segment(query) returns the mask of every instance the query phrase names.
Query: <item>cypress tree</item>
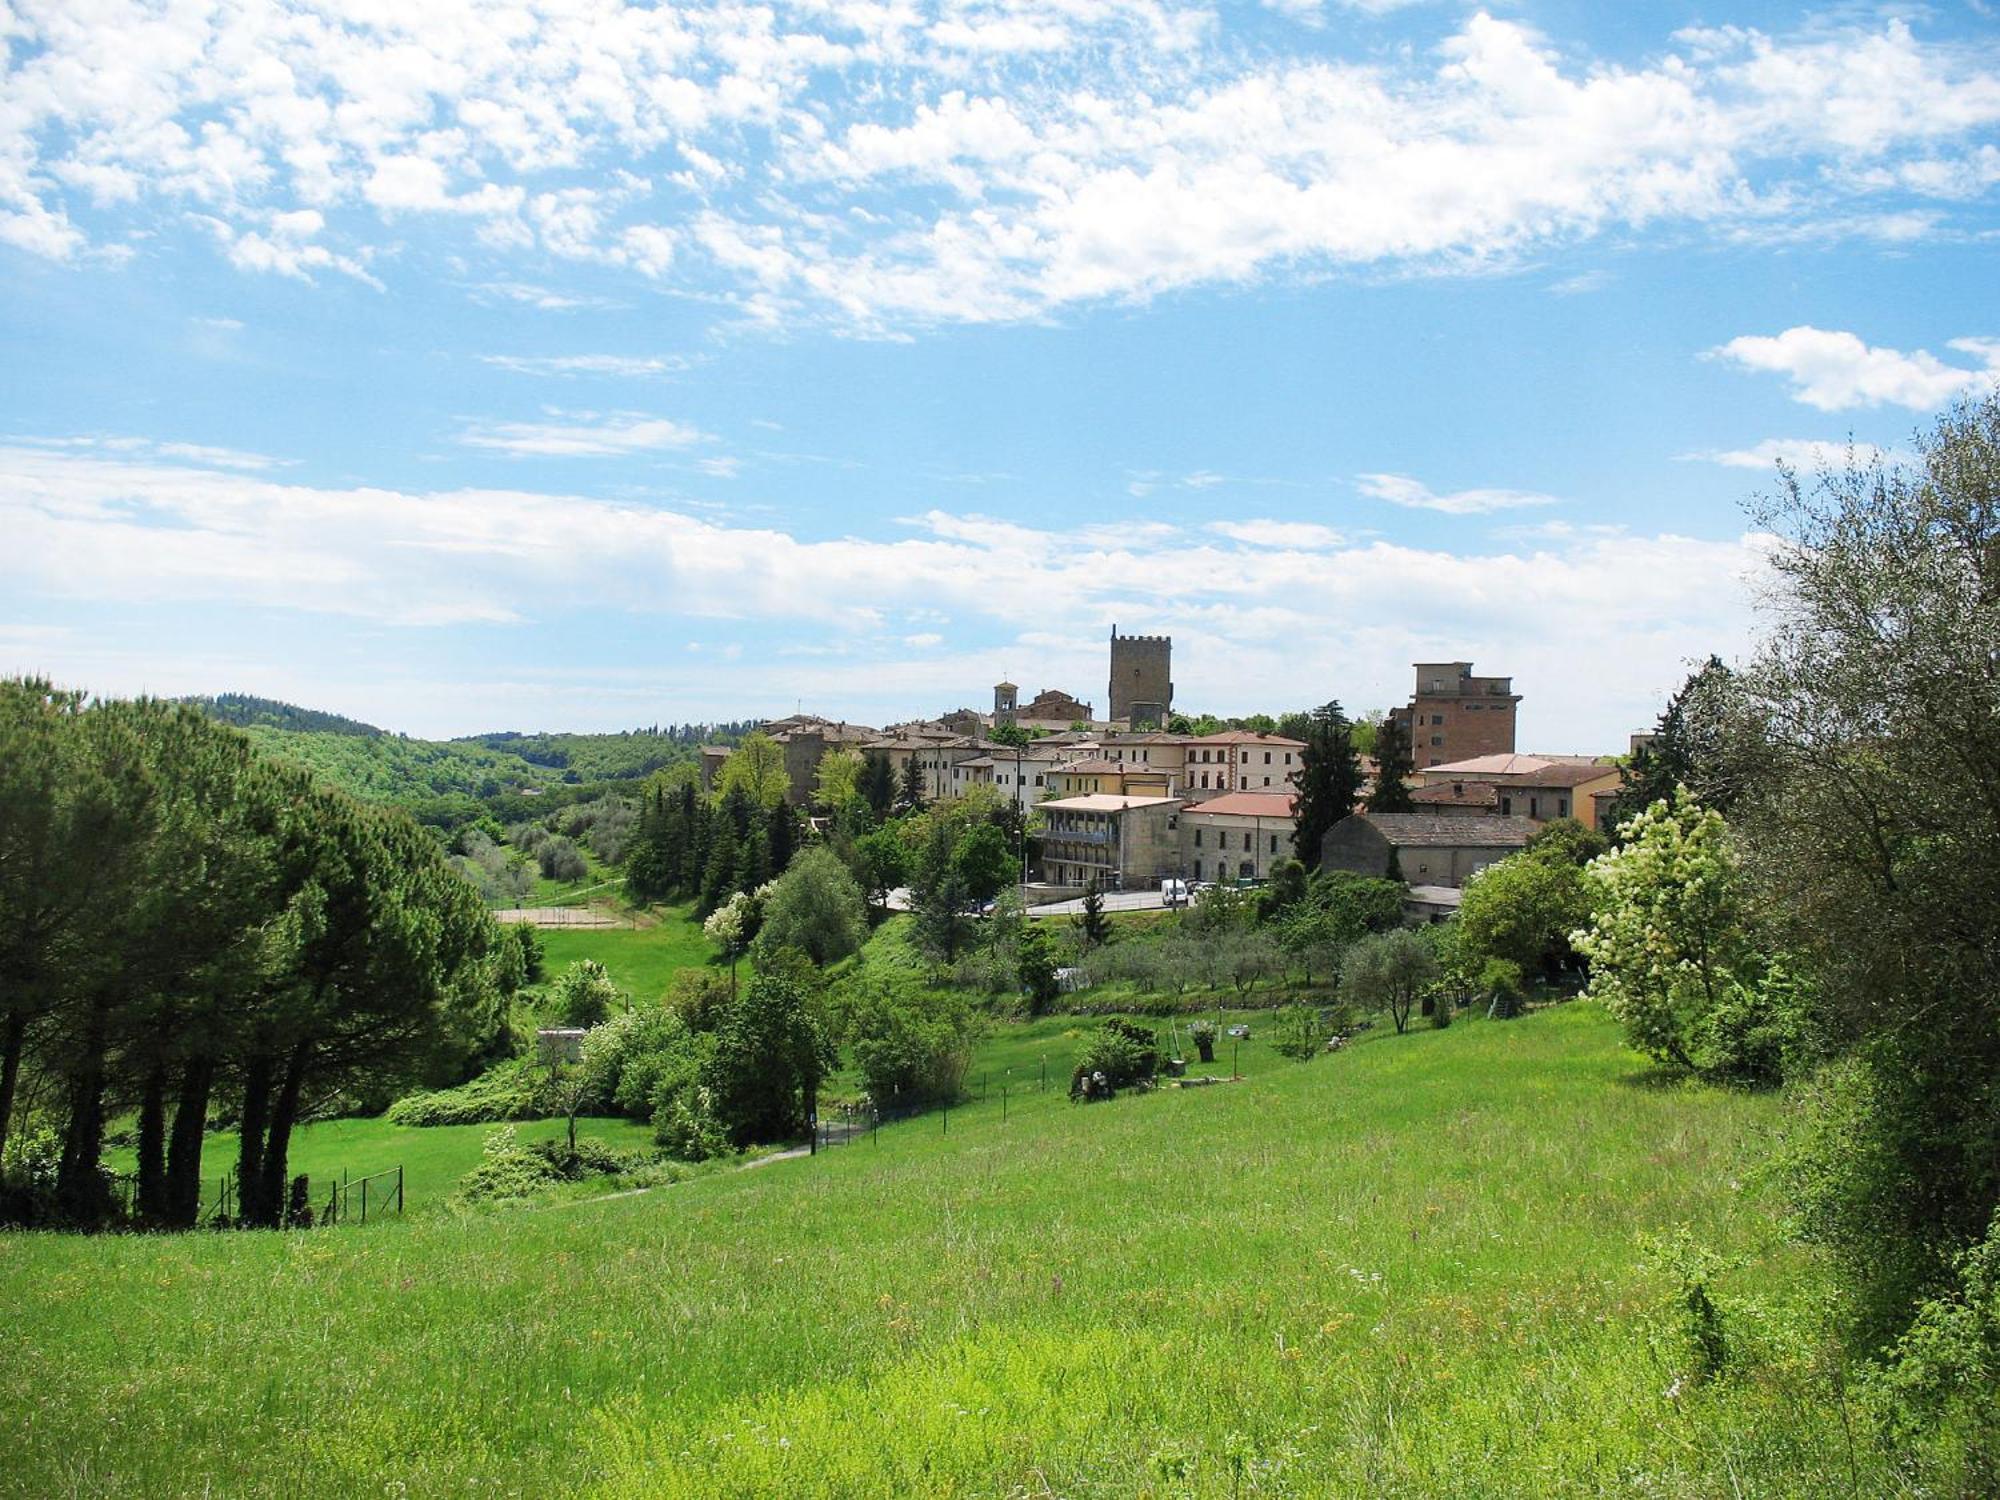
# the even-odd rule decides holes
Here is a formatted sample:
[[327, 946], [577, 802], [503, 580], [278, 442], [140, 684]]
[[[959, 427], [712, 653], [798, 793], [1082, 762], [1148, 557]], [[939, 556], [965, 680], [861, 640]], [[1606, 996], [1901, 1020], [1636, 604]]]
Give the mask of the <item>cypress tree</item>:
[[1413, 812], [1416, 808], [1406, 781], [1413, 771], [1413, 760], [1408, 732], [1397, 719], [1390, 718], [1377, 728], [1375, 757], [1377, 762], [1375, 788], [1369, 799], [1369, 811], [1385, 813]]
[[1295, 808], [1294, 846], [1297, 857], [1311, 868], [1318, 868], [1324, 834], [1353, 811], [1363, 781], [1358, 758], [1352, 742], [1351, 727], [1336, 700], [1313, 711], [1306, 738]]

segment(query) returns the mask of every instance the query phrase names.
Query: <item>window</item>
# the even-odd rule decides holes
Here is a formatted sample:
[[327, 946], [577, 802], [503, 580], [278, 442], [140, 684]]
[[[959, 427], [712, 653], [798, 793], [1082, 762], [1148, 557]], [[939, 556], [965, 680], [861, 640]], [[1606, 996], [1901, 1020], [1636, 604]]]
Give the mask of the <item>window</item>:
[[[1203, 868], [1201, 859], [1197, 858], [1192, 862], [1192, 876], [1195, 881], [1199, 881], [1202, 877], [1202, 872]], [[1197, 834], [1197, 842], [1199, 841]]]
[[1441, 714], [1432, 714], [1430, 723], [1434, 726], [1441, 726], [1444, 722], [1444, 716]]
[[[1193, 841], [1194, 847], [1199, 848], [1203, 846], [1203, 830], [1198, 827], [1194, 830]], [[1197, 864], [1197, 875], [1199, 868]]]
[[1264, 764], [1268, 765], [1272, 763], [1272, 754], [1268, 749], [1264, 753]]
[[[1441, 735], [1432, 735], [1430, 738], [1430, 743], [1432, 747], [1442, 747], [1445, 738]], [[1433, 760], [1432, 764], [1438, 764], [1438, 761]]]
[[1529, 818], [1539, 818], [1539, 801], [1538, 797], [1531, 797], [1529, 804]]
[[1218, 838], [1217, 847], [1221, 850], [1227, 850], [1229, 846], [1228, 833], [1226, 829], [1218, 830]]
[[1569, 816], [1568, 798], [1558, 798], [1557, 809], [1557, 814], [1560, 818]]
[[1278, 852], [1278, 835], [1274, 833], [1269, 836], [1269, 852], [1275, 856]]
[[1503, 816], [1512, 816], [1512, 810], [1511, 797], [1501, 797], [1501, 812]]
[[1268, 775], [1262, 778], [1262, 785], [1268, 788], [1271, 784], [1271, 779]]

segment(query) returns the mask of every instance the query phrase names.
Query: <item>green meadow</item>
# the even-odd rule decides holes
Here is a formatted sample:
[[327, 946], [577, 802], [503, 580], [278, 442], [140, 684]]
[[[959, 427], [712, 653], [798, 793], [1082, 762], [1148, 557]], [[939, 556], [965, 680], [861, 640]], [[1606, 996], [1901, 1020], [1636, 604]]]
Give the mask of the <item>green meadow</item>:
[[708, 964], [715, 952], [687, 904], [660, 908], [639, 919], [653, 924], [634, 928], [538, 929], [547, 975], [551, 980], [576, 960], [593, 959], [604, 965], [614, 984], [641, 1002], [657, 1001], [667, 990], [676, 970]]
[[[1068, 1018], [1000, 1028], [972, 1066], [987, 1096], [818, 1154], [618, 1198], [472, 1215], [441, 1207], [366, 1231], [87, 1238], [1, 1237], [0, 1489], [39, 1496], [341, 1493], [672, 1496], [1859, 1495], [1887, 1488], [1881, 1461], [1810, 1378], [1819, 1272], [1782, 1238], [1774, 1199], [1757, 1177], [1779, 1106], [1771, 1097], [1659, 1083], [1597, 1008], [1572, 1004], [1507, 1024], [1466, 1019], [1446, 1031], [1370, 1032], [1343, 1052], [1298, 1065], [1275, 1056], [1253, 1027], [1240, 1082], [1072, 1106], [1061, 1091], [1085, 1022]], [[1716, 1381], [1694, 1382], [1669, 1307], [1677, 1285], [1646, 1244], [1684, 1224], [1724, 1258], [1715, 1286], [1735, 1360]]]

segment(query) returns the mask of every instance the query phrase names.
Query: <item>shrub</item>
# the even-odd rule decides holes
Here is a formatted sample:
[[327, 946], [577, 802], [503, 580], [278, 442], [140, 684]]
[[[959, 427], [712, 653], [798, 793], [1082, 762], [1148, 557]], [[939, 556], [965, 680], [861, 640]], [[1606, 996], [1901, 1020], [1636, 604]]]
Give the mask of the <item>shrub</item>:
[[853, 1059], [874, 1105], [947, 1103], [958, 1098], [969, 1063], [975, 1031], [972, 1013], [962, 1000], [950, 995], [921, 995], [878, 982], [853, 995], [849, 1002], [849, 1027]]
[[386, 1112], [389, 1122], [398, 1126], [417, 1127], [491, 1123], [542, 1118], [557, 1112], [548, 1094], [545, 1075], [527, 1059], [512, 1059], [455, 1088], [411, 1094], [393, 1103]]
[[1117, 1016], [1102, 1023], [1091, 1035], [1079, 1056], [1072, 1083], [1101, 1071], [1114, 1089], [1152, 1080], [1158, 1073], [1161, 1063], [1157, 1032]]
[[538, 865], [545, 878], [566, 882], [582, 879], [588, 872], [588, 866], [582, 854], [570, 839], [560, 836], [551, 836], [541, 841], [535, 852]]
[[1964, 1493], [1989, 1493], [2000, 1470], [2000, 1405], [1993, 1398], [2000, 1385], [2000, 1213], [1996, 1215], [1984, 1239], [1957, 1258], [1949, 1285], [1920, 1303], [1908, 1329], [1898, 1339], [1868, 1387], [1895, 1441], [1900, 1445], [1937, 1430], [1962, 1433], [1966, 1449]]
[[1047, 1013], [1058, 996], [1057, 963], [1055, 944], [1045, 929], [1035, 926], [1025, 930], [1017, 944], [1017, 976], [1028, 1000], [1029, 1014], [1038, 1016]]
[[737, 1146], [795, 1138], [806, 1128], [806, 1092], [831, 1069], [835, 1059], [822, 1019], [814, 969], [803, 957], [785, 949], [772, 957], [751, 982], [739, 1000], [729, 1006], [716, 1033], [715, 1047], [703, 1071], [702, 1083], [709, 1091], [715, 1113]]
[[1282, 1055], [1297, 1061], [1308, 1061], [1322, 1051], [1327, 1035], [1320, 1014], [1314, 1007], [1294, 1004], [1283, 1008], [1274, 1019], [1273, 1047]]
[[1360, 1009], [1387, 1008], [1398, 1032], [1403, 1032], [1419, 999], [1437, 976], [1437, 963], [1429, 943], [1420, 933], [1402, 928], [1361, 938], [1349, 951], [1342, 977], [1341, 998]]
[[1572, 937], [1592, 966], [1589, 990], [1622, 1023], [1633, 1046], [1661, 1062], [1689, 1070], [1701, 1070], [1697, 1032], [1707, 1025], [1718, 998], [1755, 978], [1757, 959], [1749, 941], [1738, 856], [1721, 815], [1696, 803], [1682, 790], [1672, 803], [1657, 803], [1623, 827], [1624, 847], [1594, 860], [1585, 873], [1595, 893], [1591, 923]]
[[754, 944], [759, 956], [785, 948], [797, 949], [818, 965], [829, 964], [857, 952], [867, 935], [866, 908], [861, 888], [840, 858], [830, 849], [815, 846], [800, 853], [785, 872], [763, 892], [763, 920]]
[[589, 1028], [603, 1023], [614, 1008], [623, 1008], [626, 998], [610, 979], [603, 965], [594, 960], [584, 959], [575, 962], [557, 979], [550, 992], [551, 1009], [566, 1026]]
[[490, 1133], [485, 1142], [482, 1158], [460, 1181], [455, 1199], [465, 1204], [493, 1204], [524, 1199], [546, 1190], [561, 1178], [546, 1157], [520, 1147], [510, 1126]]
[[579, 1136], [572, 1152], [566, 1140], [539, 1141], [522, 1147], [511, 1124], [491, 1133], [484, 1144], [482, 1159], [461, 1179], [455, 1200], [467, 1204], [497, 1204], [530, 1198], [558, 1184], [602, 1176], [622, 1176], [642, 1170], [655, 1160], [651, 1153], [617, 1148], [596, 1137]]
[[1712, 1282], [1723, 1267], [1719, 1256], [1695, 1240], [1688, 1227], [1682, 1224], [1669, 1238], [1644, 1240], [1643, 1247], [1654, 1266], [1671, 1277], [1674, 1284], [1667, 1305], [1671, 1359], [1696, 1381], [1705, 1381], [1720, 1374], [1729, 1361], [1730, 1351], [1722, 1314], [1711, 1293]]

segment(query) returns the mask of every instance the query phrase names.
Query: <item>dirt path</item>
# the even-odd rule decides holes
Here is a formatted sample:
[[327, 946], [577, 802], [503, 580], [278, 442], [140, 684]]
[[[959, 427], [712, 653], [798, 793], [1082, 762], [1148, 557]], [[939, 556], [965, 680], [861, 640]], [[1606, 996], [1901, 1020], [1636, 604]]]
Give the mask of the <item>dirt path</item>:
[[[539, 1212], [581, 1207], [658, 1192], [681, 1184], [668, 1183], [649, 1187], [636, 1188], [598, 1196], [546, 1205]], [[734, 1172], [748, 1171], [782, 1161], [791, 1160], [811, 1154], [810, 1146], [797, 1146], [743, 1163], [730, 1170]]]

